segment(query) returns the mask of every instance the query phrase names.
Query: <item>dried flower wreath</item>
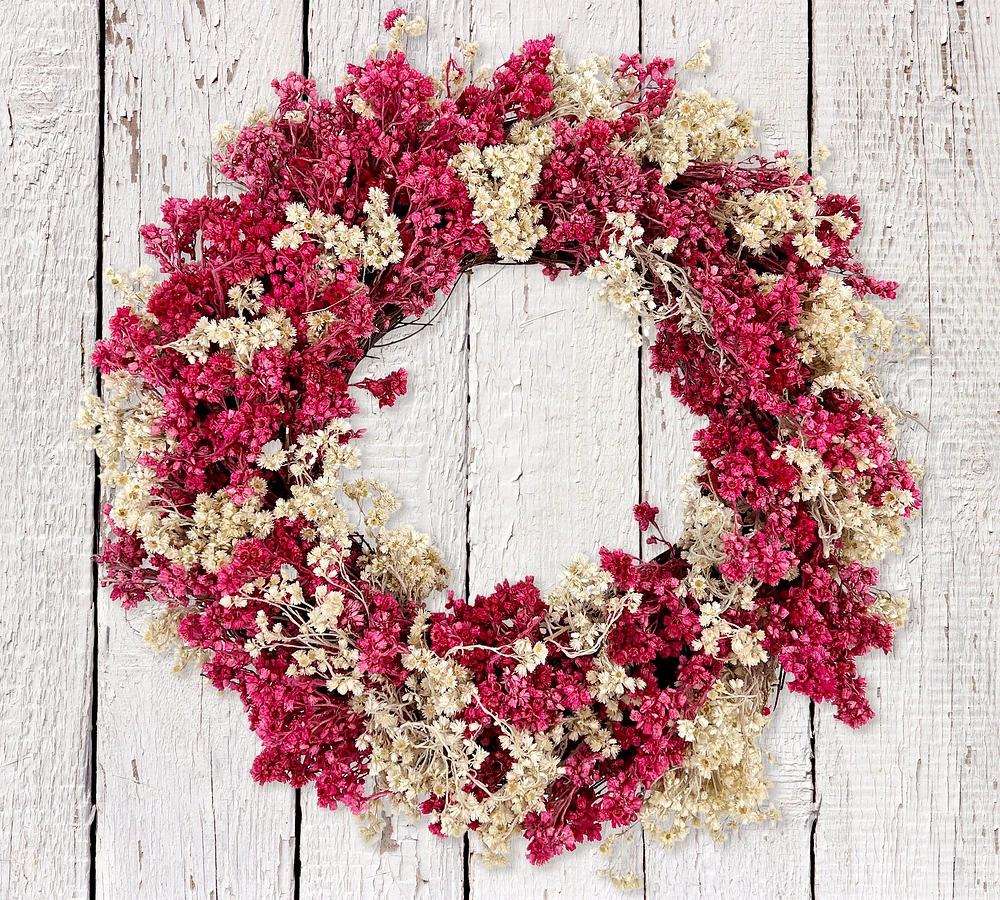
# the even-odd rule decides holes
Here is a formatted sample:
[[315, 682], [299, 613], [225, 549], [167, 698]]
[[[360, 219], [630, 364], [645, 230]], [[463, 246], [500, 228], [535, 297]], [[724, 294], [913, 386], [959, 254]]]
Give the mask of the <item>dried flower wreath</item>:
[[[149, 270], [108, 275], [125, 299], [93, 357], [103, 376], [103, 399], [87, 397], [79, 420], [118, 494], [105, 511], [112, 528], [99, 559], [114, 596], [127, 608], [147, 599], [163, 603], [148, 636], [160, 648], [178, 641], [215, 685], [239, 693], [263, 747], [252, 768], [256, 780], [316, 785], [320, 805], [344, 804], [374, 830], [385, 808], [426, 815], [438, 835], [476, 834], [488, 859], [504, 859], [513, 836], [523, 833], [534, 864], [634, 823], [669, 844], [700, 825], [719, 838], [728, 826], [770, 816], [758, 738], [781, 670], [791, 676], [790, 689], [836, 706], [838, 718], [856, 727], [872, 716], [854, 658], [876, 647], [888, 651], [906, 602], [877, 589], [875, 563], [901, 539], [904, 520], [919, 506], [916, 465], [897, 459], [896, 413], [884, 400], [867, 360], [889, 344], [890, 326], [867, 297], [892, 298], [895, 285], [867, 277], [848, 249], [861, 224], [856, 199], [830, 194], [789, 155], [752, 156], [752, 114], [706, 92], [677, 90], [670, 60], [623, 56], [615, 69], [599, 57], [570, 68], [551, 38], [529, 42], [495, 71], [467, 78], [473, 44], [435, 80], [409, 67], [402, 42], [424, 26], [397, 10], [386, 18], [390, 49], [353, 66], [331, 101], [298, 74], [275, 83], [279, 106], [215, 133], [221, 173], [244, 187], [240, 196], [166, 200], [163, 226], [141, 230], [166, 279], [154, 284]], [[386, 407], [407, 389], [405, 371], [351, 382], [357, 364], [390, 330], [417, 319], [470, 267], [498, 261], [529, 263], [598, 279], [600, 298], [622, 309], [637, 341], [648, 338], [651, 370], [669, 375], [673, 395], [706, 421], [696, 436], [697, 462], [684, 483], [684, 528], [674, 544], [659, 534], [652, 505], [636, 505], [638, 525], [662, 551], [653, 562], [602, 549], [599, 565], [576, 558], [545, 595], [530, 577], [431, 613], [427, 598], [448, 586], [445, 561], [426, 535], [386, 524], [398, 504], [382, 482], [347, 477], [357, 463], [354, 389], [368, 390]], [[684, 68], [704, 68], [706, 47]]]

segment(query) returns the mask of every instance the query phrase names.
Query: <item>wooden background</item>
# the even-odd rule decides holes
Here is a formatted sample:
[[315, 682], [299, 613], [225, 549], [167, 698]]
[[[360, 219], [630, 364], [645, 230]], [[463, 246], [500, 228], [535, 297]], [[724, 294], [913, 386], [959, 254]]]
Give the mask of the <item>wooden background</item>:
[[[533, 872], [522, 859], [505, 869], [486, 869], [457, 841], [440, 841], [403, 822], [376, 847], [361, 843], [346, 815], [317, 810], [310, 792], [254, 785], [246, 772], [256, 749], [237, 702], [147, 652], [138, 617], [125, 615], [95, 585], [95, 467], [67, 426], [91, 374], [85, 360], [114, 302], [98, 275], [108, 263], [131, 269], [141, 262], [136, 227], [157, 217], [163, 197], [211, 192], [209, 126], [269, 100], [270, 77], [305, 68], [329, 91], [347, 60], [363, 55], [391, 3], [368, 0], [5, 0], [0, 7], [0, 342], [0, 643], [0, 897], [314, 900], [337, 897], [495, 900], [616, 896], [589, 847]], [[1000, 330], [996, 323], [1000, 154], [1000, 6], [990, 0], [604, 0], [418, 0], [409, 9], [428, 18], [432, 34], [410, 45], [416, 61], [437, 66], [457, 36], [480, 40], [485, 61], [496, 64], [524, 38], [552, 32], [572, 54], [634, 52], [688, 57], [703, 38], [713, 40], [715, 63], [701, 81], [757, 108], [764, 150], [831, 145], [830, 187], [862, 196], [867, 227], [861, 254], [874, 273], [901, 281], [899, 312], [916, 315], [928, 334], [931, 353], [891, 368], [890, 392], [928, 426], [907, 431], [905, 452], [926, 463], [925, 511], [883, 581], [912, 595], [914, 612], [891, 657], [865, 660], [877, 720], [854, 733], [799, 697], [783, 695], [769, 739], [781, 823], [743, 830], [723, 848], [696, 837], [674, 852], [637, 842], [628, 849], [649, 898], [961, 898], [1000, 897], [1000, 680], [997, 676], [1000, 495]], [[454, 567], [457, 586], [483, 592], [500, 578], [534, 572], [547, 583], [575, 551], [638, 543], [629, 510], [641, 495], [662, 506], [676, 529], [676, 478], [689, 459], [692, 424], [623, 342], [622, 323], [593, 300], [587, 284], [547, 283], [536, 270], [481, 269], [460, 285], [435, 326], [375, 364], [382, 370], [406, 361], [412, 392], [388, 415], [372, 422], [368, 461], [406, 499], [405, 518], [436, 536]]]

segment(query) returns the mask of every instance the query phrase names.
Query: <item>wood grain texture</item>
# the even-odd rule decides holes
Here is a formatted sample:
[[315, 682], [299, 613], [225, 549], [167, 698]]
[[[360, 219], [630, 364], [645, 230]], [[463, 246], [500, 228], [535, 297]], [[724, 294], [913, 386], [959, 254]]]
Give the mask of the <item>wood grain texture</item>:
[[[806, 152], [808, 136], [808, 33], [806, 0], [783, 0], [765, 5], [717, 0], [697, 5], [668, 2], [643, 5], [643, 55], [673, 56], [681, 66], [705, 39], [712, 43], [712, 65], [704, 74], [682, 73], [678, 84], [685, 90], [703, 86], [712, 92], [733, 98], [741, 107], [757, 109], [757, 137], [762, 153], [772, 153], [784, 149]], [[814, 816], [809, 703], [805, 697], [783, 693], [761, 743], [773, 758], [766, 771], [773, 785], [769, 795], [783, 816], [776, 825], [749, 825], [718, 846], [704, 833], [695, 833], [672, 851], [647, 840], [645, 857], [646, 885], [651, 897], [669, 892], [700, 897], [786, 898], [804, 900], [810, 896], [810, 840]], [[649, 371], [644, 358], [642, 389], [642, 436], [643, 498], [659, 506], [666, 536], [677, 535], [681, 527], [678, 481], [693, 456], [692, 436], [700, 421], [670, 395], [668, 380]]]
[[77, 0], [56, 8], [6, 4], [0, 9], [0, 179], [5, 187], [0, 206], [0, 294], [4, 323], [0, 336], [0, 380], [6, 393], [0, 408], [0, 453], [4, 462], [0, 499], [0, 703], [0, 896], [15, 898], [86, 898], [89, 891], [91, 803], [91, 689], [93, 617], [91, 573], [93, 461], [69, 428], [82, 389], [93, 384], [83, 358], [84, 346], [92, 341], [96, 306], [94, 279], [96, 266], [98, 54], [96, 2]]
[[[294, 792], [283, 786], [258, 787], [249, 777], [249, 767], [259, 745], [235, 696], [221, 696], [198, 676], [172, 677], [170, 660], [153, 656], [142, 640], [142, 613], [127, 616], [102, 593], [99, 630], [97, 898], [203, 898], [241, 900], [291, 898], [294, 890]], [[154, 5], [134, 0], [107, 2], [104, 219], [104, 258], [109, 265], [130, 269], [142, 262], [137, 230], [141, 223], [159, 220], [159, 206], [168, 195], [195, 196], [213, 192], [211, 125], [229, 119], [238, 122], [252, 106], [271, 102], [270, 80], [302, 65], [302, 9], [299, 0], [174, 0]], [[110, 312], [117, 302], [109, 291], [104, 308]]]
[[[298, 836], [293, 791], [255, 786], [247, 772], [257, 746], [238, 703], [149, 653], [141, 638], [142, 622], [99, 594], [97, 635], [92, 604], [93, 464], [69, 430], [97, 326], [97, 262], [133, 269], [142, 259], [136, 231], [168, 196], [212, 192], [209, 127], [270, 99], [269, 80], [309, 61], [323, 91], [377, 38], [389, 0], [105, 0], [106, 22], [99, 23], [99, 0], [38, 4], [0, 3], [0, 171], [8, 188], [0, 205], [1, 370], [9, 397], [0, 407], [0, 447], [8, 463], [0, 512], [0, 625], [7, 636], [0, 665], [0, 896], [158, 900], [351, 897], [491, 900], [621, 896], [594, 872], [604, 863], [587, 847], [536, 871], [519, 856], [504, 870], [464, 861], [462, 842], [434, 840], [421, 824], [395, 822], [380, 846], [363, 845], [346, 813], [318, 810], [305, 790]], [[1000, 60], [996, 1], [712, 0], [690, 7], [671, 0], [509, 3], [505, 0], [422, 0], [408, 9], [427, 18], [432, 34], [410, 46], [419, 67], [437, 67], [458, 35], [481, 41], [481, 62], [496, 64], [525, 38], [553, 32], [573, 56], [634, 50], [686, 59], [704, 38], [714, 44], [709, 73], [684, 77], [757, 107], [762, 149], [805, 149], [809, 133], [835, 150], [825, 169], [832, 189], [861, 196], [866, 224], [860, 254], [874, 274], [901, 281], [897, 312], [914, 314], [928, 332], [932, 352], [885, 368], [887, 392], [928, 426], [904, 429], [904, 452], [928, 464], [924, 506], [901, 555], [883, 566], [883, 584], [911, 593], [914, 612], [892, 655], [863, 661], [877, 718], [856, 733], [816, 710], [814, 770], [803, 698], [783, 693], [768, 738], [782, 823], [744, 829], [720, 849], [698, 836], [672, 852], [636, 839], [627, 850], [650, 898], [979, 898], [1000, 892], [998, 621], [1000, 501], [1000, 331], [992, 321], [997, 295], [1000, 145]], [[689, 461], [694, 421], [640, 365], [615, 314], [597, 303], [589, 281], [546, 281], [538, 270], [495, 267], [462, 281], [432, 326], [367, 362], [369, 374], [408, 367], [411, 392], [389, 411], [367, 410], [366, 473], [388, 480], [405, 501], [399, 518], [431, 533], [446, 551], [459, 593], [534, 573], [545, 588], [570, 556], [605, 544], [637, 547], [630, 507], [641, 494], [661, 507], [669, 531], [679, 529], [676, 480]], [[97, 739], [94, 747], [91, 716], [94, 640], [97, 644]], [[91, 761], [96, 755], [97, 841], [92, 845]], [[101, 29], [105, 29], [104, 109], [99, 109]]]
[[[915, 523], [903, 555], [882, 568], [885, 585], [909, 591], [914, 609], [892, 655], [864, 661], [877, 719], [851, 734], [824, 715], [817, 722], [817, 766], [820, 807], [816, 839], [816, 898], [895, 896], [972, 898], [996, 895], [1000, 881], [997, 802], [998, 758], [996, 653], [997, 623], [1000, 431], [997, 360], [1000, 343], [994, 317], [998, 252], [996, 182], [1000, 169], [998, 91], [1000, 80], [996, 10], [990, 3], [854, 3], [817, 5], [815, 21], [816, 132], [836, 149], [830, 168], [833, 183], [861, 196], [868, 229], [862, 240], [863, 257], [877, 273], [900, 280], [900, 311], [914, 314], [928, 329], [931, 355], [892, 368], [890, 394], [928, 426], [906, 431], [904, 450], [927, 464], [923, 517]], [[836, 35], [838, 51], [826, 51]]]
[[[360, 446], [364, 474], [386, 481], [403, 504], [395, 522], [409, 524], [433, 537], [447, 559], [456, 593], [464, 594], [466, 553], [467, 286], [464, 279], [425, 316], [426, 327], [392, 333], [388, 341], [403, 341], [383, 347], [362, 363], [357, 377], [379, 377], [402, 366], [409, 373], [408, 392], [393, 407], [379, 411], [374, 398], [362, 391], [356, 392], [363, 409], [358, 421], [368, 431]], [[314, 790], [308, 788], [302, 795], [300, 900], [319, 900], [344, 892], [361, 900], [461, 900], [463, 893], [463, 841], [438, 839], [427, 831], [426, 821], [410, 822], [394, 816], [390, 829], [376, 845], [361, 840], [356, 823], [346, 810], [329, 811], [316, 807]], [[310, 74], [316, 78], [321, 94], [332, 94], [349, 62], [357, 62], [381, 34], [384, 15], [399, 4], [363, 2], [348, 8], [331, 0], [312, 0], [309, 12]], [[429, 35], [411, 40], [408, 54], [414, 67], [435, 74], [453, 51], [456, 37], [469, 39], [469, 4], [449, 2], [407, 4], [407, 11], [430, 21]]]
[[[596, 300], [593, 282], [564, 275], [552, 283], [536, 268], [505, 266], [475, 270], [470, 279], [469, 450], [469, 594], [489, 592], [498, 581], [534, 575], [545, 590], [576, 553], [594, 556], [601, 545], [635, 548], [637, 541], [631, 510], [638, 497], [638, 375], [635, 349], [630, 343], [623, 320]], [[601, 5], [546, 2], [512, 5], [503, 0], [477, 0], [473, 5], [473, 35], [485, 64], [497, 66], [526, 39], [554, 34], [573, 60], [597, 54], [636, 52], [639, 38], [638, 0], [615, 0]], [[516, 842], [509, 866], [489, 869], [473, 855], [470, 867], [470, 899], [477, 900], [523, 897], [612, 897], [620, 892], [594, 873], [607, 863], [589, 845], [538, 870], [525, 862], [523, 840]], [[641, 840], [631, 845], [629, 862], [641, 876]]]

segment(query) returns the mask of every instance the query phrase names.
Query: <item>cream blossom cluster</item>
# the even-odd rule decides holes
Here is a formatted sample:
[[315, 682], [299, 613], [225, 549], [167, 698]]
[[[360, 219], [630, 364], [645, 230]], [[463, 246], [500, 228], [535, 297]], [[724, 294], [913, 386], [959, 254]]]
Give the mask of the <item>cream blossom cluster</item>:
[[544, 125], [534, 126], [526, 120], [511, 128], [508, 142], [483, 148], [470, 144], [462, 147], [451, 163], [466, 186], [474, 205], [475, 216], [486, 228], [500, 259], [524, 262], [530, 259], [533, 250], [547, 232], [541, 224], [541, 210], [531, 202], [542, 171], [542, 165], [554, 146], [551, 128]]
[[142, 310], [148, 300], [154, 285], [152, 270], [145, 265], [132, 272], [118, 271], [113, 268], [108, 268], [105, 273], [105, 278], [108, 284], [119, 293], [121, 303], [134, 310]]
[[641, 264], [641, 257], [633, 249], [642, 236], [643, 230], [636, 222], [634, 214], [611, 213], [608, 218], [611, 231], [607, 249], [601, 251], [600, 261], [595, 262], [585, 271], [588, 277], [602, 282], [597, 295], [599, 300], [611, 304], [628, 319], [630, 332], [636, 345], [641, 345], [644, 331], [652, 328], [658, 319], [665, 317], [666, 313], [654, 299], [648, 280], [648, 274]]
[[[212, 145], [220, 155], [224, 155], [228, 152], [227, 148], [233, 143], [239, 133], [238, 127], [227, 121], [218, 123], [212, 127], [211, 135]], [[270, 124], [272, 120], [272, 111], [268, 106], [258, 105], [250, 110], [245, 117], [245, 123], [249, 126]]]
[[189, 607], [180, 606], [176, 607], [164, 607], [146, 616], [143, 635], [145, 641], [155, 653], [173, 652], [174, 656], [174, 672], [181, 672], [189, 665], [200, 667], [212, 656], [210, 652], [200, 648], [192, 648], [183, 641], [178, 630], [180, 621], [196, 611]]
[[562, 725], [540, 734], [505, 727], [497, 740], [514, 761], [502, 784], [481, 798], [465, 787], [479, 783], [477, 773], [487, 756], [478, 742], [465, 736], [469, 728], [456, 717], [469, 704], [484, 708], [469, 673], [449, 659], [442, 659], [411, 644], [411, 650], [404, 662], [411, 674], [401, 691], [369, 692], [361, 702], [372, 724], [365, 732], [363, 744], [371, 750], [376, 783], [389, 788], [392, 807], [401, 812], [416, 812], [419, 800], [430, 793], [450, 798], [441, 811], [430, 815], [445, 835], [463, 835], [474, 821], [481, 823], [476, 833], [483, 846], [486, 861], [505, 862], [511, 839], [520, 833], [520, 824], [528, 813], [543, 809], [547, 789], [559, 777], [565, 729]]
[[[827, 224], [840, 239], [847, 240], [853, 232], [857, 224], [840, 211], [829, 215], [820, 215], [817, 200], [826, 190], [825, 180], [820, 176], [812, 178], [803, 178], [786, 187], [746, 194], [736, 194], [726, 200], [717, 211], [718, 218], [725, 223], [744, 249], [757, 255], [766, 253], [790, 235], [793, 247], [799, 256], [812, 265], [819, 266], [829, 257], [830, 250], [817, 235], [817, 228]], [[793, 176], [801, 176], [805, 173], [797, 167], [798, 160], [784, 160], [783, 164]]]
[[544, 629], [546, 639], [558, 645], [562, 652], [572, 656], [596, 654], [614, 623], [625, 610], [634, 609], [638, 599], [636, 594], [615, 592], [611, 575], [579, 554], [572, 559], [546, 597], [548, 612]]
[[331, 273], [337, 271], [347, 260], [356, 260], [375, 270], [382, 270], [402, 260], [403, 248], [399, 233], [400, 218], [388, 211], [388, 195], [379, 188], [371, 187], [362, 208], [366, 216], [363, 226], [348, 226], [339, 216], [309, 209], [301, 202], [289, 204], [286, 208], [286, 217], [290, 224], [273, 238], [272, 243], [275, 249], [298, 249], [304, 241], [312, 240], [322, 248], [323, 254], [319, 266]]
[[387, 37], [387, 52], [404, 51], [408, 37], [415, 37], [425, 34], [427, 30], [426, 21], [421, 17], [417, 16], [409, 17], [405, 13], [396, 16], [388, 28]]
[[105, 378], [103, 382], [103, 398], [89, 392], [84, 394], [75, 424], [79, 429], [91, 432], [85, 439], [86, 446], [96, 452], [102, 464], [102, 477], [106, 483], [121, 485], [121, 480], [142, 455], [160, 452], [170, 447], [173, 443], [170, 437], [159, 432], [155, 425], [164, 412], [162, 396], [158, 393], [147, 389], [142, 380], [123, 372]]
[[542, 117], [543, 122], [571, 115], [582, 119], [612, 120], [618, 117], [620, 104], [632, 94], [637, 84], [635, 77], [615, 77], [607, 57], [596, 56], [583, 59], [571, 68], [565, 51], [554, 47], [547, 72], [553, 84], [551, 96], [553, 102], [552, 109]]
[[695, 645], [712, 656], [720, 656], [720, 640], [728, 638], [730, 650], [725, 662], [730, 665], [751, 668], [770, 659], [760, 642], [764, 636], [761, 632], [735, 626], [723, 616], [731, 610], [751, 610], [755, 607], [758, 583], [751, 579], [731, 583], [719, 571], [729, 558], [724, 536], [737, 532], [735, 514], [731, 508], [701, 489], [697, 479], [704, 473], [703, 461], [697, 460], [681, 479], [681, 494], [683, 502], [683, 529], [678, 544], [682, 556], [688, 564], [688, 572], [676, 591], [699, 604], [699, 619], [703, 630]]
[[[642, 240], [644, 231], [632, 213], [608, 213], [607, 220], [609, 235], [607, 249], [602, 250], [599, 258], [585, 270], [584, 275], [602, 283], [596, 297], [613, 306], [628, 321], [628, 334], [638, 347], [650, 338], [657, 323], [672, 315], [679, 315], [681, 327], [685, 330], [700, 334], [709, 332], [710, 325], [700, 300], [683, 269], [669, 259], [677, 243], [677, 239], [659, 237], [647, 243]], [[663, 289], [665, 296], [654, 299], [654, 289], [657, 285]]]
[[716, 682], [696, 718], [678, 722], [678, 732], [691, 746], [682, 766], [667, 773], [653, 785], [643, 805], [640, 817], [647, 834], [670, 847], [695, 828], [703, 828], [716, 840], [723, 840], [728, 832], [742, 824], [778, 818], [777, 808], [767, 805], [768, 782], [764, 775], [763, 757], [757, 741], [769, 719], [762, 711], [774, 686], [774, 666], [760, 666], [752, 670], [731, 668]]
[[[895, 426], [897, 417], [882, 397], [877, 382], [868, 371], [872, 356], [889, 351], [892, 347], [893, 323], [871, 302], [858, 296], [841, 278], [827, 274], [803, 301], [803, 312], [796, 329], [796, 336], [802, 349], [801, 357], [815, 374], [813, 391], [835, 388], [845, 389], [862, 400], [867, 410], [884, 418], [891, 427]], [[761, 289], [765, 291], [770, 287], [764, 283]]]
[[[409, 525], [398, 529], [380, 530], [373, 550], [363, 556], [362, 574], [365, 579], [391, 593], [421, 604], [433, 593], [447, 588], [449, 572], [442, 556], [428, 536], [418, 532]], [[375, 517], [369, 516], [368, 521], [371, 526], [376, 523]]]
[[753, 110], [740, 111], [733, 100], [714, 96], [702, 87], [693, 91], [677, 91], [662, 115], [644, 122], [630, 141], [629, 148], [635, 154], [656, 164], [660, 168], [662, 184], [668, 185], [695, 163], [732, 162], [741, 154], [755, 146]]
[[275, 308], [262, 317], [249, 321], [240, 316], [236, 316], [219, 320], [202, 317], [186, 335], [171, 345], [191, 362], [206, 362], [213, 349], [229, 350], [236, 362], [238, 373], [251, 371], [254, 357], [259, 351], [279, 347], [288, 351], [294, 343], [295, 331], [286, 313]]

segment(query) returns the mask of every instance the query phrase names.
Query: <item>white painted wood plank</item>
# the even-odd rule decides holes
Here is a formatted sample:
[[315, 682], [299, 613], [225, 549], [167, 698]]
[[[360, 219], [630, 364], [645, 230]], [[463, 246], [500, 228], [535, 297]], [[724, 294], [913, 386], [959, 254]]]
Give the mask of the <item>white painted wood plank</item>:
[[[926, 610], [926, 603], [940, 604], [934, 591], [920, 591], [928, 546], [924, 538], [925, 522], [918, 522], [901, 562], [891, 560], [883, 567], [882, 584], [908, 592], [914, 605], [910, 620], [897, 637], [894, 655], [864, 660], [861, 667], [869, 681], [875, 719], [859, 732], [850, 733], [824, 713], [817, 720], [817, 788], [821, 806], [816, 835], [817, 897], [848, 897], [863, 889], [918, 897], [949, 896], [940, 849], [949, 845], [948, 804], [940, 821], [915, 831], [906, 821], [917, 812], [915, 801], [943, 771], [927, 758], [928, 740], [947, 740], [950, 729], [944, 716], [950, 701], [940, 677], [931, 696], [919, 676], [928, 656], [940, 648], [941, 611]], [[866, 226], [859, 240], [864, 260], [877, 274], [900, 281], [898, 308], [918, 315], [925, 325], [928, 308], [928, 238], [924, 209], [927, 186], [922, 115], [923, 75], [916, 18], [901, 4], [889, 3], [863, 9], [854, 4], [836, 8], [824, 2], [815, 8], [814, 28], [817, 41], [828, 42], [833, 33], [846, 52], [843, 58], [823, 53], [815, 58], [815, 135], [830, 144], [834, 155], [825, 167], [834, 183], [860, 196]], [[886, 387], [901, 405], [927, 418], [930, 411], [931, 367], [910, 362], [889, 371]], [[926, 450], [926, 434], [907, 430], [905, 451], [923, 460]], [[857, 66], [855, 54], [878, 54], [879, 64]]]
[[[552, 583], [560, 570], [576, 553], [595, 554], [601, 545], [635, 548], [638, 542], [630, 511], [638, 496], [638, 378], [636, 352], [625, 333], [625, 325], [610, 308], [597, 303], [593, 283], [564, 276], [553, 284], [538, 269], [506, 266], [474, 271], [470, 281], [470, 532], [470, 594], [489, 592], [498, 581], [534, 574], [543, 588]], [[480, 42], [483, 62], [495, 67], [526, 40], [552, 33], [574, 59], [596, 54], [614, 57], [638, 50], [638, 0], [615, 0], [601, 5], [540, 2], [513, 6], [504, 0], [473, 0], [473, 37]], [[532, 897], [614, 897], [621, 893], [595, 871], [607, 864], [592, 845], [560, 857], [541, 868], [531, 867], [524, 858], [524, 841], [518, 841], [508, 867], [488, 868], [473, 856], [470, 868], [470, 897], [474, 900]], [[635, 843], [631, 861], [641, 876], [641, 842]]]
[[[364, 473], [386, 481], [404, 504], [396, 519], [431, 535], [444, 554], [452, 571], [452, 585], [460, 595], [465, 591], [466, 519], [467, 291], [464, 279], [446, 301], [427, 315], [434, 322], [400, 344], [386, 346], [358, 370], [376, 378], [402, 366], [409, 372], [408, 393], [391, 408], [378, 411], [374, 398], [361, 398], [363, 413], [358, 417], [369, 432], [361, 443]], [[459, 900], [463, 893], [463, 841], [437, 838], [427, 830], [427, 820], [412, 822], [396, 817], [380, 844], [364, 843], [354, 820], [345, 809], [333, 811], [317, 808], [313, 789], [302, 795], [300, 900], [320, 900], [341, 893], [360, 898]], [[310, 5], [310, 74], [316, 77], [321, 93], [331, 94], [349, 62], [362, 62], [370, 45], [383, 37], [382, 18], [399, 3], [366, 1], [349, 7], [331, 0], [314, 0]], [[454, 0], [405, 4], [408, 13], [425, 17], [430, 28], [427, 37], [410, 39], [408, 55], [414, 67], [434, 74], [453, 51], [455, 38], [469, 36], [468, 4]], [[392, 334], [394, 341], [406, 332]]]
[[[249, 731], [241, 705], [234, 696], [221, 696], [198, 676], [173, 676], [169, 659], [155, 657], [142, 642], [141, 614], [126, 616], [102, 594], [99, 640], [97, 896], [106, 899], [204, 897], [235, 900], [289, 898], [293, 895], [294, 791], [283, 786], [257, 787], [248, 773], [259, 743]], [[104, 260], [120, 268], [134, 268], [142, 261], [137, 229], [141, 223], [159, 220], [159, 206], [168, 195], [195, 196], [212, 190], [210, 125], [228, 119], [238, 123], [252, 106], [271, 100], [270, 79], [301, 65], [302, 9], [299, 0], [169, 0], [153, 5], [131, 0], [107, 2], [107, 25]], [[116, 300], [110, 291], [104, 296], [107, 313]]]
[[0, 381], [6, 394], [0, 408], [0, 455], [4, 461], [0, 505], [0, 630], [4, 635], [0, 678], [0, 895], [14, 898], [87, 898], [89, 889], [91, 802], [91, 729], [93, 610], [91, 577], [93, 462], [70, 429], [81, 390], [93, 383], [82, 356], [94, 334], [97, 200], [98, 19], [94, 0], [76, 0], [56, 7], [5, 3], [0, 10], [0, 104], [5, 110], [0, 128], [0, 181], [5, 186], [0, 206], [0, 291], [4, 320], [0, 340]]
[[995, 326], [998, 203], [995, 188], [1000, 173], [997, 20], [994, 4], [819, 3], [815, 6], [815, 47], [839, 46], [838, 54], [816, 53], [816, 130], [835, 148], [830, 173], [860, 195], [868, 230], [863, 240], [864, 258], [878, 273], [901, 281], [899, 307], [928, 324], [932, 355], [892, 369], [889, 392], [928, 424], [929, 432], [910, 430], [904, 450], [927, 463], [923, 515], [906, 544], [904, 556], [883, 569], [886, 586], [909, 591], [914, 609], [891, 657], [865, 660], [876, 720], [853, 734], [822, 717], [817, 728], [818, 787], [821, 804], [817, 833], [816, 897], [890, 896], [967, 898], [993, 896], [1000, 881], [1000, 856], [997, 849], [998, 705], [996, 662], [1000, 478], [997, 356], [1000, 334]]
[[[687, 71], [679, 76], [682, 89], [703, 86], [714, 93], [731, 97], [743, 108], [755, 108], [760, 125], [757, 132], [761, 153], [807, 150], [808, 52], [806, 0], [786, 0], [765, 4], [716, 0], [701, 4], [662, 2], [643, 5], [643, 56], [673, 56], [681, 66], [705, 39], [711, 41], [712, 66], [702, 75]], [[695, 833], [671, 851], [648, 839], [646, 843], [646, 883], [650, 896], [773, 898], [805, 898], [809, 896], [811, 827], [813, 814], [809, 703], [805, 697], [782, 693], [761, 745], [774, 756], [767, 773], [773, 784], [770, 796], [783, 815], [776, 825], [749, 825], [718, 846], [705, 833]], [[679, 535], [681, 524], [678, 481], [693, 456], [693, 433], [701, 422], [670, 395], [668, 380], [649, 371], [643, 360], [643, 497], [659, 507], [665, 535]]]

